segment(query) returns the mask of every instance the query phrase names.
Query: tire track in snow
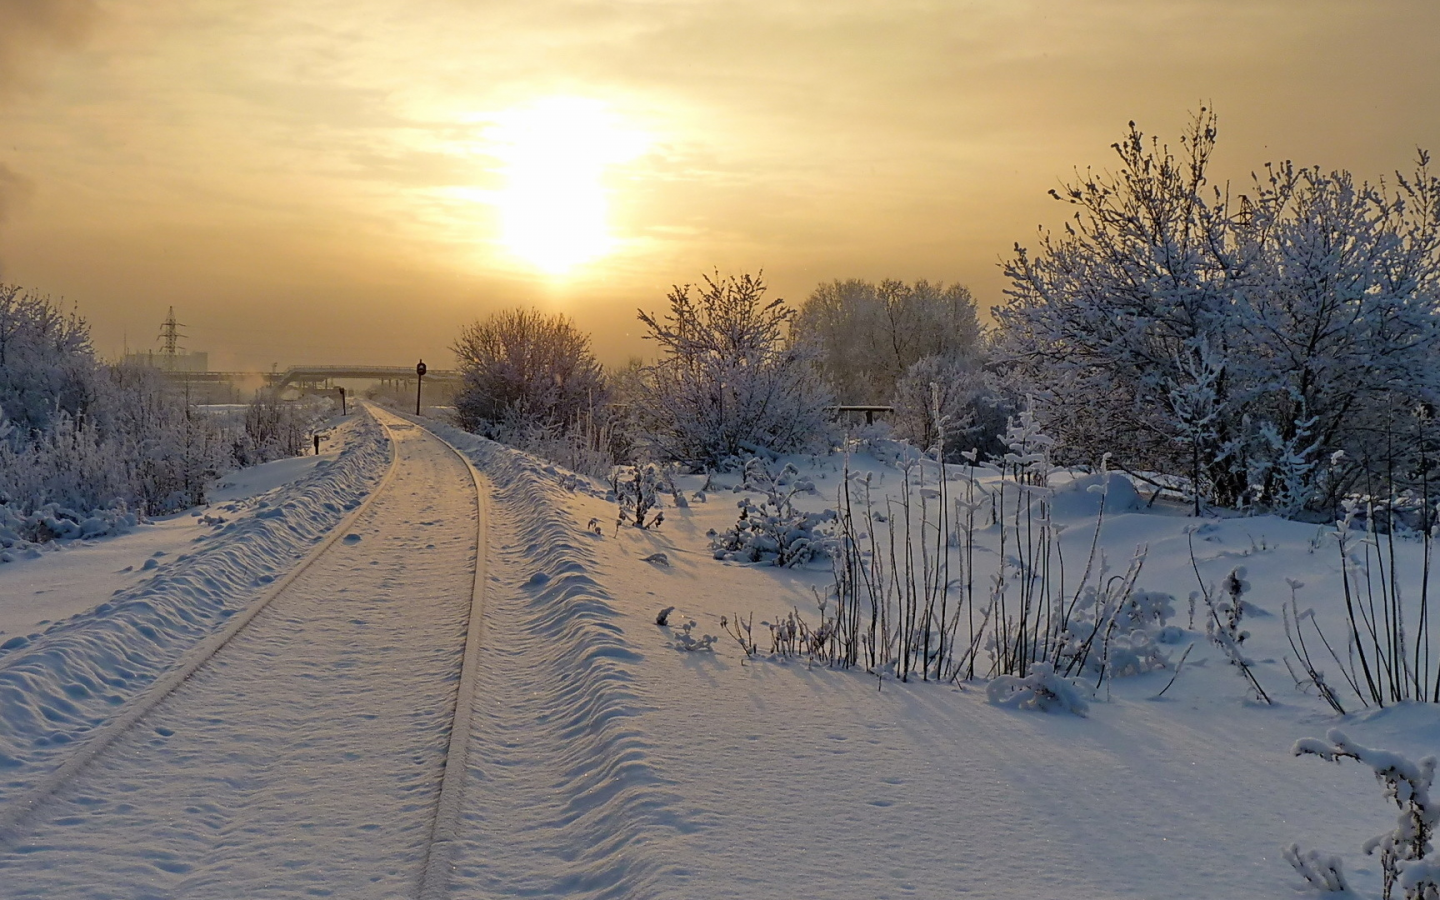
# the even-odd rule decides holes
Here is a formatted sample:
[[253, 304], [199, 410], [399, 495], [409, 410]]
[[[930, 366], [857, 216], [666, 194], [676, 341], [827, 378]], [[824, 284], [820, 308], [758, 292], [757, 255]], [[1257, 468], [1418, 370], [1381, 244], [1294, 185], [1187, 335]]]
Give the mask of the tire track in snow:
[[430, 426], [451, 443], [460, 447], [495, 486], [496, 519], [492, 529], [491, 585], [486, 597], [486, 632], [479, 670], [479, 696], [461, 849], [452, 886], [455, 897], [643, 898], [661, 895], [679, 861], [664, 855], [668, 843], [693, 827], [681, 813], [678, 794], [651, 763], [652, 746], [636, 718], [646, 711], [630, 685], [645, 657], [627, 642], [603, 586], [592, 577], [591, 534], [579, 528], [563, 509], [562, 472], [529, 456], [450, 428]]

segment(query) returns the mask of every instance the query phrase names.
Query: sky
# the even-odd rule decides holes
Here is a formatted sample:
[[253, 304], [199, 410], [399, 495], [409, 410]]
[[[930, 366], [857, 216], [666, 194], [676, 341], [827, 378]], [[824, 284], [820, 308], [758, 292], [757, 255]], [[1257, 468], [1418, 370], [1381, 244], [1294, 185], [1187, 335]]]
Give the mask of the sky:
[[210, 352], [212, 369], [255, 370], [301, 363], [450, 365], [449, 347], [461, 327], [505, 307], [528, 306], [572, 316], [608, 365], [649, 353], [634, 313], [664, 308], [667, 290], [705, 275], [763, 271], [772, 293], [798, 305], [820, 282], [849, 278], [963, 282], [983, 309], [1004, 301], [1001, 261], [1071, 213], [1047, 193], [1086, 167], [1106, 169], [1129, 121], [1173, 144], [1200, 105], [1219, 113], [1215, 175], [1240, 183], [1270, 159], [1351, 171], [1370, 181], [1413, 166], [1417, 147], [1440, 149], [1440, 5], [1430, 0], [1072, 0], [1064, 2], [869, 0], [621, 0], [0, 0], [0, 278], [76, 305], [103, 355], [154, 348], [162, 319], [173, 305], [190, 349]]

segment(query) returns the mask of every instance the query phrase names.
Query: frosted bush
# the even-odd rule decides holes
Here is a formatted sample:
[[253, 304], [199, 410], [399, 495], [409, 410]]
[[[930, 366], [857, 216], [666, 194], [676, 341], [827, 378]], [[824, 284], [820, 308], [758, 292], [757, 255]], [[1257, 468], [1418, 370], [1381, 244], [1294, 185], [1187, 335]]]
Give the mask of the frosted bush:
[[23, 514], [8, 504], [0, 504], [0, 562], [13, 561], [20, 553], [34, 545], [60, 540], [88, 539], [126, 532], [138, 523], [138, 516], [121, 505], [111, 508], [79, 512], [53, 504], [47, 504], [28, 514]]
[[590, 349], [590, 340], [567, 316], [517, 308], [496, 312], [463, 328], [453, 347], [463, 384], [455, 398], [455, 421], [464, 430], [509, 443], [520, 437], [539, 444], [557, 440], [593, 421], [595, 412], [604, 406], [608, 395], [603, 372]]
[[827, 435], [832, 401], [814, 366], [814, 348], [785, 339], [795, 313], [781, 300], [764, 300], [765, 285], [759, 276], [721, 277], [705, 277], [702, 286], [675, 286], [669, 296], [669, 315], [639, 314], [648, 338], [657, 342], [658, 360], [639, 371], [631, 410], [639, 436], [655, 458], [717, 466], [728, 457], [767, 451], [786, 452], [803, 449]]
[[[1384, 883], [1383, 896], [1389, 900], [1396, 884], [1402, 887], [1404, 900], [1440, 900], [1440, 857], [1434, 854], [1433, 838], [1440, 823], [1440, 807], [1430, 796], [1437, 764], [1436, 756], [1428, 756], [1416, 762], [1396, 752], [1366, 747], [1351, 740], [1339, 729], [1331, 729], [1324, 740], [1309, 737], [1296, 742], [1292, 749], [1292, 755], [1314, 755], [1331, 762], [1353, 759], [1371, 768], [1387, 799], [1392, 800], [1400, 810], [1395, 827], [1372, 838], [1363, 845], [1364, 852], [1369, 856], [1379, 850]], [[1292, 858], [1291, 863], [1309, 881], [1305, 871]]]
[[798, 476], [798, 471], [788, 464], [776, 472], [763, 459], [755, 458], [746, 463], [744, 485], [747, 489], [764, 491], [765, 497], [757, 504], [748, 496], [737, 502], [740, 512], [736, 525], [722, 532], [711, 531], [709, 535], [716, 558], [750, 562], [769, 562], [778, 566], [802, 565], [816, 559], [828, 557], [834, 548], [836, 539], [830, 524], [836, 520], [836, 511], [805, 512], [795, 508], [791, 500], [796, 493], [815, 491], [813, 483]]
[[1081, 689], [1073, 682], [1056, 674], [1049, 662], [1036, 662], [1026, 676], [1001, 675], [991, 680], [987, 687], [987, 699], [992, 704], [1008, 708], [1044, 711], [1061, 711], [1083, 716], [1088, 712], [1088, 704], [1082, 697]]
[[619, 504], [617, 519], [617, 529], [620, 524], [632, 524], [642, 529], [657, 526], [663, 519], [663, 512], [647, 520], [648, 512], [659, 505], [659, 494], [662, 482], [662, 473], [653, 463], [628, 468], [618, 467], [612, 471], [610, 497]]
[[831, 529], [824, 527], [836, 520], [835, 510], [829, 509], [816, 513], [798, 511], [787, 503], [777, 508], [768, 499], [756, 504], [748, 497], [739, 501], [740, 514], [735, 526], [722, 532], [711, 531], [709, 536], [716, 558], [749, 562], [769, 562], [775, 565], [788, 567], [806, 564], [816, 559], [828, 557], [836, 542]]
[[1173, 642], [1175, 628], [1167, 624], [1174, 611], [1174, 596], [1160, 592], [1135, 590], [1118, 594], [1088, 586], [1074, 606], [1058, 657], [1070, 666], [1071, 671], [1103, 671], [1112, 677], [1134, 675], [1168, 667], [1170, 661], [1160, 644]]
[[1321, 893], [1343, 893], [1349, 891], [1349, 886], [1344, 876], [1341, 858], [1335, 854], [1326, 854], [1316, 850], [1300, 851], [1298, 844], [1292, 844], [1288, 847], [1282, 848], [1282, 854], [1287, 862], [1304, 878], [1307, 885]]
[[1440, 341], [1436, 286], [1440, 279], [1440, 184], [1422, 151], [1416, 172], [1377, 185], [1357, 181], [1349, 172], [1298, 168], [1287, 162], [1263, 168], [1244, 191], [1216, 193], [1209, 167], [1218, 132], [1215, 114], [1202, 109], [1185, 135], [1183, 155], [1132, 127], [1115, 147], [1118, 168], [1088, 174], [1051, 195], [1075, 208], [1064, 232], [1044, 236], [1034, 253], [1019, 247], [1005, 267], [1008, 301], [993, 311], [999, 325], [994, 352], [1017, 380], [1037, 387], [1038, 415], [1072, 458], [1093, 460], [1108, 450], [1125, 469], [1184, 475], [1198, 512], [1204, 501], [1230, 507], [1257, 502], [1278, 512], [1322, 511], [1367, 482], [1419, 475], [1425, 445], [1433, 446], [1436, 422], [1414, 410], [1430, 408], [1438, 386], [1432, 350]]
[[895, 433], [917, 447], [933, 452], [940, 450], [947, 462], [960, 462], [964, 451], [975, 450], [984, 458], [997, 457], [1005, 451], [1002, 439], [1009, 414], [1014, 412], [991, 383], [991, 378], [980, 367], [976, 359], [929, 356], [913, 364], [898, 381], [891, 401]]

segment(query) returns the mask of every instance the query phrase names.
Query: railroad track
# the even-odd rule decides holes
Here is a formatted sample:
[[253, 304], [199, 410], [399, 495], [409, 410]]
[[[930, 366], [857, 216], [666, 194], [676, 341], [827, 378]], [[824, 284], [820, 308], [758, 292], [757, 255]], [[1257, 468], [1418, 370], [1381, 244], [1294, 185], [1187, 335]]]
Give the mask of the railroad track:
[[[448, 738], [443, 740], [443, 759], [433, 791], [433, 814], [417, 852], [412, 848], [405, 856], [418, 864], [413, 879], [397, 875], [394, 880], [410, 882], [414, 887], [414, 895], [425, 900], [434, 900], [446, 896], [457, 843], [457, 830], [462, 809], [477, 662], [481, 637], [485, 586], [487, 582], [486, 559], [488, 515], [485, 485], [469, 460], [452, 446], [427, 432], [417, 436], [418, 427], [388, 413], [372, 409], [371, 413], [388, 431], [391, 444], [391, 459], [384, 476], [364, 502], [342, 520], [333, 531], [285, 576], [274, 584], [243, 612], [235, 616], [224, 629], [195, 648], [173, 669], [158, 679], [143, 693], [130, 702], [120, 713], [88, 737], [66, 761], [25, 793], [12, 799], [0, 812], [0, 850], [8, 850], [26, 837], [32, 826], [45, 826], [54, 831], [58, 826], [39, 820], [56, 818], [61, 796], [87, 777], [93, 782], [100, 764], [111, 762], [134, 766], [144, 745], [157, 743], [144, 732], [147, 725], [167, 740], [176, 730], [160, 721], [168, 708], [166, 701], [178, 697], [176, 692], [199, 681], [208, 681], [212, 693], [217, 685], [224, 687], [233, 674], [215, 673], [227, 656], [241, 655], [238, 649], [255, 630], [257, 623], [268, 619], [263, 614], [269, 611], [271, 621], [282, 619], [280, 607], [310, 604], [314, 609], [327, 611], [338, 625], [329, 626], [340, 650], [335, 651], [334, 667], [354, 665], [363, 654], [350, 652], [346, 641], [366, 639], [373, 633], [364, 617], [385, 617], [393, 627], [382, 638], [373, 639], [374, 654], [391, 653], [403, 642], [409, 614], [402, 605], [408, 593], [421, 589], [418, 585], [426, 581], [421, 570], [415, 575], [416, 583], [407, 583], [404, 563], [410, 555], [422, 555], [449, 540], [437, 553], [448, 554], [437, 565], [447, 572], [456, 555], [468, 555], [454, 536], [436, 538], [421, 551], [406, 546], [405, 533], [397, 533], [393, 523], [375, 522], [380, 507], [387, 505], [399, 511], [428, 509], [438, 501], [420, 489], [411, 489], [409, 500], [402, 495], [408, 474], [401, 475], [402, 465], [423, 472], [425, 463], [438, 472], [435, 448], [429, 448], [402, 461], [401, 443], [431, 441], [442, 444], [463, 466], [473, 493], [475, 529], [472, 546], [474, 563], [468, 579], [468, 596], [451, 598], [458, 609], [434, 614], [436, 622], [432, 627], [436, 633], [448, 633], [455, 611], [463, 621], [463, 649], [459, 652], [458, 674], [452, 673], [455, 683], [455, 698], [448, 715]], [[377, 559], [385, 564], [375, 571], [382, 577], [371, 576], [382, 596], [346, 622], [343, 604], [353, 601], [324, 596], [324, 590], [317, 590], [316, 582], [324, 578], [323, 568], [366, 577], [369, 570], [357, 568], [355, 562], [339, 562], [345, 552], [358, 560], [351, 543], [359, 543], [361, 537], [353, 530], [366, 521], [373, 525]], [[345, 702], [337, 704], [336, 710], [356, 708], [354, 694], [367, 695], [361, 684], [348, 687], [349, 683], [315, 665], [299, 671], [299, 678], [329, 678], [346, 693]], [[10, 885], [24, 885], [27, 876], [24, 861], [34, 854], [27, 854], [17, 863], [7, 858], [0, 866], [0, 876]], [[430, 666], [435, 652], [426, 653], [425, 636], [411, 638], [412, 646], [402, 660], [407, 665]], [[245, 652], [261, 661], [257, 663], [233, 663], [230, 668], [244, 672], [255, 681], [257, 668], [264, 669], [264, 659], [253, 647]], [[76, 853], [62, 849], [56, 858], [30, 874], [39, 879], [66, 866], [65, 852]], [[393, 752], [414, 757], [416, 765], [430, 772], [435, 769], [426, 749], [420, 748]], [[146, 837], [136, 839], [141, 843], [148, 840], [164, 845], [169, 839], [169, 826], [157, 826]], [[177, 871], [182, 876], [196, 871], [189, 861], [174, 862], [167, 867], [163, 860], [158, 864], [161, 872]], [[215, 779], [206, 772], [187, 774], [200, 780], [193, 792], [202, 795]], [[279, 801], [271, 800], [269, 809], [256, 818], [256, 822], [275, 821]], [[224, 760], [230, 748], [221, 741], [215, 744], [210, 757], [194, 756]], [[393, 710], [388, 717], [397, 721], [390, 731], [403, 735], [409, 726]], [[436, 779], [413, 778], [399, 789], [407, 793], [420, 791], [420, 781]], [[437, 714], [424, 719], [431, 730], [418, 729], [427, 734], [437, 734]], [[278, 788], [267, 785], [276, 796], [286, 796], [292, 791], [281, 783]], [[309, 756], [294, 763], [295, 771], [308, 772]], [[418, 522], [419, 516], [411, 531], [417, 532], [438, 522]], [[450, 505], [452, 519], [458, 501], [455, 496], [445, 498]], [[292, 631], [302, 626], [296, 622], [282, 621], [281, 625]], [[227, 838], [224, 842], [227, 852], [234, 853], [236, 846]], [[252, 768], [263, 769], [268, 763], [262, 756]], [[78, 817], [59, 815], [59, 821], [67, 824]], [[341, 594], [351, 589], [344, 584], [333, 588]], [[168, 761], [160, 759], [155, 766], [162, 772]], [[255, 709], [270, 709], [260, 705], [267, 698], [260, 696]], [[285, 734], [286, 721], [281, 719], [278, 733]], [[364, 755], [359, 743], [349, 752]], [[303, 819], [308, 810], [296, 809], [297, 817]], [[246, 709], [232, 718], [244, 720]], [[297, 647], [305, 648], [304, 639], [298, 639]], [[385, 565], [397, 570], [386, 575]], [[449, 596], [453, 594], [457, 584], [451, 583]], [[421, 714], [407, 711], [406, 715], [413, 718]], [[41, 842], [42, 848], [49, 848], [48, 839]], [[106, 853], [124, 852], [107, 847]], [[251, 644], [262, 643], [265, 638], [256, 638]], [[361, 713], [362, 717], [378, 718], [368, 713]], [[432, 486], [430, 493], [443, 493]], [[453, 667], [454, 659], [447, 657], [447, 662]], [[242, 694], [247, 685], [235, 689]], [[36, 884], [42, 896], [45, 888]], [[204, 731], [203, 725], [190, 730]], [[427, 606], [439, 609], [438, 602]], [[99, 828], [110, 828], [103, 823], [98, 823]], [[126, 803], [120, 808], [128, 808], [134, 804]], [[196, 807], [183, 807], [187, 813]], [[172, 813], [160, 813], [159, 819]], [[242, 730], [241, 739], [249, 737]], [[373, 559], [368, 565], [378, 566]]]

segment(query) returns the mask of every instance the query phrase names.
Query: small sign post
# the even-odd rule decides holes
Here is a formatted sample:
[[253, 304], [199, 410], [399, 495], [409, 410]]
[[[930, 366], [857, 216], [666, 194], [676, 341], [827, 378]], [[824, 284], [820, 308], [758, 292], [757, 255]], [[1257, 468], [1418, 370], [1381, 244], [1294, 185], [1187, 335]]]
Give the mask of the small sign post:
[[427, 368], [422, 358], [416, 366], [417, 382], [416, 415], [419, 416], [421, 411], [421, 393], [423, 378], [426, 373]]
[[342, 417], [347, 415], [346, 396], [346, 392], [344, 387], [337, 387], [336, 389], [339, 393], [340, 398], [342, 402]]

